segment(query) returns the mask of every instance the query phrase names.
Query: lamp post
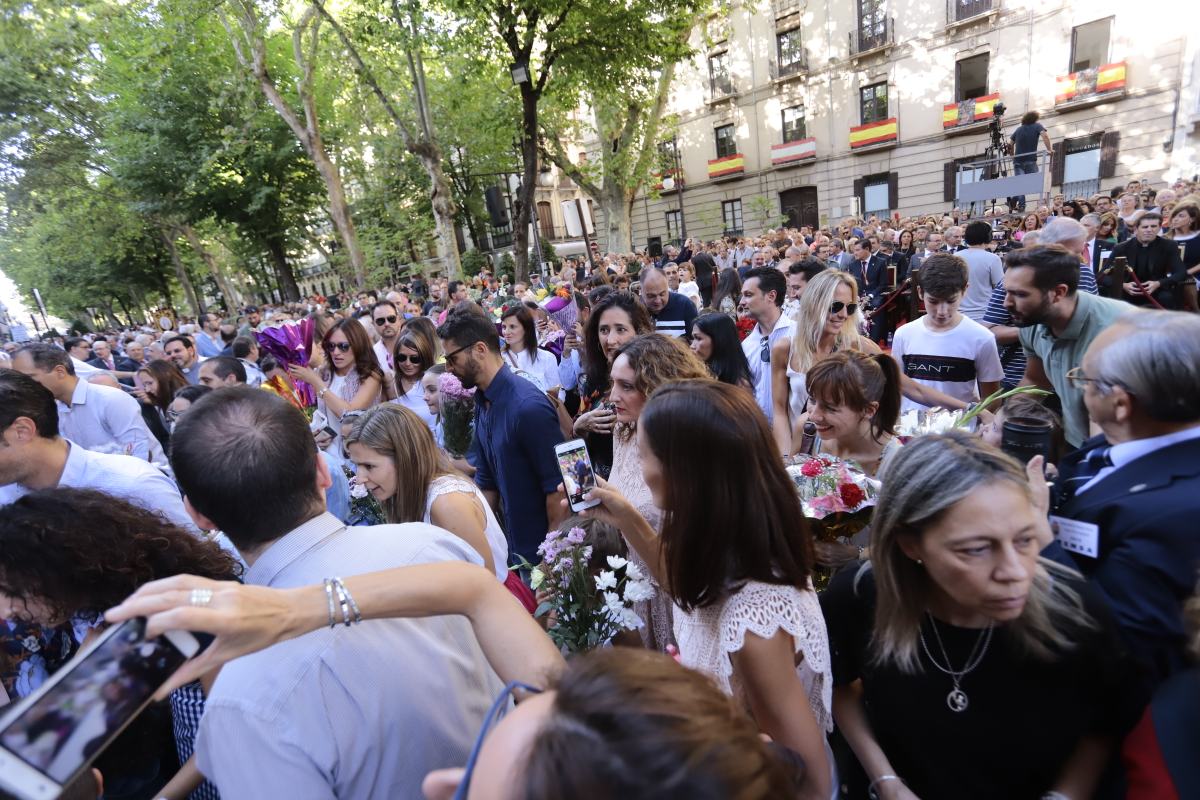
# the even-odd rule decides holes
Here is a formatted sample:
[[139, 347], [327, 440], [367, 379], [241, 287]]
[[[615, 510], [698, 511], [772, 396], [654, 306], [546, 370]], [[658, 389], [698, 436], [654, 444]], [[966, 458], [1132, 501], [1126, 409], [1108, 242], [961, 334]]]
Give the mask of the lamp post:
[[[543, 257], [538, 229], [539, 227], [536, 211], [536, 196], [531, 191], [531, 205], [529, 219], [529, 225], [532, 232], [532, 243], [537, 265], [540, 273], [543, 265]], [[523, 164], [523, 151], [520, 141], [514, 137], [513, 146], [518, 155], [519, 162]], [[518, 183], [517, 190], [518, 197], [517, 202], [518, 206], [515, 210], [519, 213], [519, 205], [523, 184]], [[513, 69], [514, 81], [519, 69], [524, 69], [518, 65], [514, 65]], [[537, 183], [535, 178], [535, 188]]]
[[[664, 190], [671, 191], [678, 185], [680, 236], [680, 248], [683, 249], [687, 239], [686, 224], [683, 205], [683, 194], [686, 182], [683, 175], [677, 140], [673, 136], [671, 143], [672, 170], [664, 179], [662, 183]], [[674, 178], [679, 175], [678, 181]]]

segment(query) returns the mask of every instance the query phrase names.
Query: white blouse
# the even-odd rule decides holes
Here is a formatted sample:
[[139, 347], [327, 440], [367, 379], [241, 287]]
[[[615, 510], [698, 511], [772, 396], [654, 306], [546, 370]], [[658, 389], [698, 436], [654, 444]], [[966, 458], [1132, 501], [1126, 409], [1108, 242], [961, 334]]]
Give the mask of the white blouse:
[[506, 349], [503, 354], [505, 361], [512, 370], [524, 372], [532, 378], [533, 382], [544, 392], [559, 385], [558, 362], [553, 353], [540, 348], [536, 351], [537, 357], [535, 362], [532, 357], [532, 351], [527, 349], [519, 353]]
[[431, 524], [432, 507], [436, 499], [443, 495], [458, 492], [472, 495], [482, 507], [485, 515], [485, 535], [491, 550], [496, 576], [502, 582], [508, 578], [508, 546], [505, 534], [486, 499], [473, 482], [457, 475], [442, 475], [434, 479], [428, 488], [426, 506], [423, 522]]
[[424, 397], [424, 388], [418, 380], [408, 392], [395, 398], [392, 402], [401, 405], [417, 414], [428, 427], [433, 431], [436, 421], [435, 416], [429, 409]]

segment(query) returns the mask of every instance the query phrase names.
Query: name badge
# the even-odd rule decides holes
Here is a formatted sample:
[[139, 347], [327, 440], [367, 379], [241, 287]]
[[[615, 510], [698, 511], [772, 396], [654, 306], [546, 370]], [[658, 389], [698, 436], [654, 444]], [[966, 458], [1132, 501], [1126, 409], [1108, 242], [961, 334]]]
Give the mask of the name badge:
[[1099, 527], [1094, 524], [1052, 515], [1049, 519], [1051, 528], [1060, 544], [1066, 550], [1093, 558], [1099, 558]]

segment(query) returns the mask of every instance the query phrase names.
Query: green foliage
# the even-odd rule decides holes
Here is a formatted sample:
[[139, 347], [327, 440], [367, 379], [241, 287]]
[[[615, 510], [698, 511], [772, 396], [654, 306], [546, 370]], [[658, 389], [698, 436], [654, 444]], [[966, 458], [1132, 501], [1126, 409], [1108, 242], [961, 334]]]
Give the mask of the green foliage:
[[461, 264], [464, 276], [469, 278], [478, 275], [487, 265], [487, 260], [485, 255], [478, 250], [472, 249], [462, 254], [461, 259]]
[[755, 195], [748, 201], [749, 215], [758, 228], [750, 230], [754, 235], [758, 235], [769, 229], [776, 228], [783, 224], [787, 219], [786, 215], [781, 214], [778, 208], [776, 199], [763, 195]]
[[505, 275], [513, 280], [515, 273], [515, 260], [510, 252], [506, 251], [501, 256], [499, 263], [499, 271], [500, 275]]

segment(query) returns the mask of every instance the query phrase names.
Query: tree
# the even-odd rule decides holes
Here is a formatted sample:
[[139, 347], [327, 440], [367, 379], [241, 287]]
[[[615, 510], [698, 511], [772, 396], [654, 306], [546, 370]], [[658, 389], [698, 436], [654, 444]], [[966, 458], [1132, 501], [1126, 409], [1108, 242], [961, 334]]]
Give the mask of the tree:
[[357, 288], [366, 288], [366, 262], [358, 241], [353, 219], [338, 165], [331, 158], [322, 135], [314, 89], [316, 64], [321, 40], [320, 28], [323, 18], [314, 7], [307, 7], [294, 26], [292, 33], [292, 55], [299, 74], [295, 82], [295, 90], [301, 107], [298, 112], [282, 94], [268, 68], [267, 47], [255, 0], [230, 0], [233, 13], [233, 23], [223, 9], [219, 13], [240, 64], [252, 74], [270, 104], [287, 124], [312, 160], [326, 187], [329, 216], [349, 259]]

